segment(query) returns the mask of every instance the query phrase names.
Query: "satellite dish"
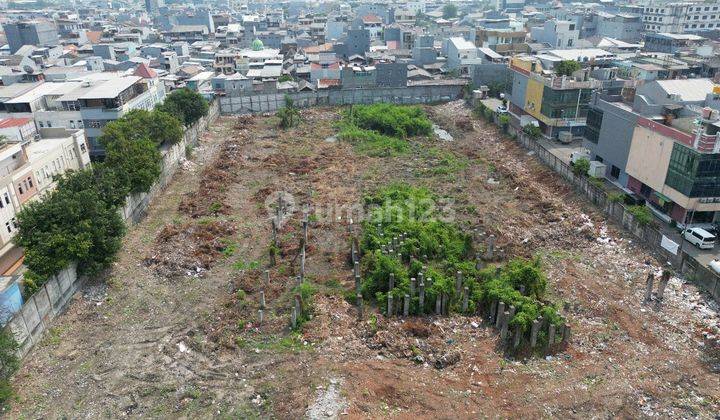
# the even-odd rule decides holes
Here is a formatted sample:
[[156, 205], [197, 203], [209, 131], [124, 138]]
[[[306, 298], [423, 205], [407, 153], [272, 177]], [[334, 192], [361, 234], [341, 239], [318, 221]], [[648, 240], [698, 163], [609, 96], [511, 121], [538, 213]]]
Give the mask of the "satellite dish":
[[33, 74], [34, 72], [34, 68], [28, 65], [25, 65], [24, 64], [23, 69], [27, 74]]

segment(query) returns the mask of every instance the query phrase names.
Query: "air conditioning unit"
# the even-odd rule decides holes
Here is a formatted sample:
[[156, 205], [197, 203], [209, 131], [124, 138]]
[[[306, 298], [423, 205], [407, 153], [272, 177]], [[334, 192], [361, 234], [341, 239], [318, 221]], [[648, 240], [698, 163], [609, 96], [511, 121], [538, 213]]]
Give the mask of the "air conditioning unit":
[[573, 138], [572, 132], [568, 131], [562, 131], [558, 133], [558, 138], [559, 142], [564, 144], [568, 144], [572, 142]]
[[604, 163], [597, 161], [590, 161], [590, 166], [588, 171], [588, 175], [592, 177], [599, 178], [604, 178], [606, 173], [606, 166]]

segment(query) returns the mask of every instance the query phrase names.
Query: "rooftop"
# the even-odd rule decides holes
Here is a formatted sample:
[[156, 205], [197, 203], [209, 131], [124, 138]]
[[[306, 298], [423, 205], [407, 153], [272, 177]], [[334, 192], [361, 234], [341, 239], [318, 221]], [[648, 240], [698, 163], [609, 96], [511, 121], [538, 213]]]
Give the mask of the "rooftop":
[[114, 98], [140, 80], [142, 80], [142, 78], [138, 76], [127, 76], [123, 77], [112, 79], [98, 85], [94, 86], [77, 99], [101, 99]]

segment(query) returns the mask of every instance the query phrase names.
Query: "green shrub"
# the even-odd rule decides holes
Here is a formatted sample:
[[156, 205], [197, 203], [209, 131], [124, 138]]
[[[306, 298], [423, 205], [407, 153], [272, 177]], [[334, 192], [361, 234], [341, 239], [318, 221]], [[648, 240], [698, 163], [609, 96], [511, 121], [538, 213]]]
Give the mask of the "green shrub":
[[589, 183], [596, 187], [600, 189], [604, 189], [605, 187], [605, 183], [603, 179], [601, 178], [594, 177], [590, 177], [588, 181], [589, 181]]
[[[371, 208], [370, 216], [363, 224], [363, 233], [361, 245], [364, 255], [362, 262], [363, 277], [362, 292], [365, 297], [376, 299], [381, 309], [385, 311], [388, 294], [392, 294], [394, 302], [399, 304], [409, 291], [411, 278], [417, 278], [419, 272], [423, 271], [426, 281], [424, 313], [434, 310], [436, 297], [443, 293], [449, 296], [452, 311], [460, 311], [460, 296], [456, 296], [455, 277], [457, 270], [462, 273], [470, 294], [468, 312], [473, 313], [478, 304], [501, 300], [516, 307], [516, 314], [511, 323], [527, 330], [534, 319], [541, 315], [557, 325], [563, 322], [553, 306], [546, 305], [541, 301], [546, 293], [547, 279], [542, 271], [539, 260], [514, 259], [509, 262], [497, 274], [494, 268], [479, 271], [474, 266], [472, 241], [454, 224], [437, 219], [435, 204], [438, 198], [427, 189], [411, 187], [405, 184], [393, 184], [365, 197], [365, 204]], [[402, 258], [381, 253], [381, 246], [389, 246], [390, 240], [406, 233], [406, 239], [398, 251], [402, 254]], [[418, 310], [419, 299], [414, 298], [411, 303], [412, 311]], [[389, 290], [390, 273], [394, 275], [394, 288]], [[519, 293], [521, 285], [526, 291], [527, 297]], [[423, 256], [427, 256], [427, 260], [422, 262], [415, 258]], [[433, 279], [432, 284], [426, 279]]]
[[343, 124], [343, 127], [337, 137], [343, 141], [347, 141], [355, 146], [357, 152], [370, 156], [379, 157], [388, 157], [401, 155], [406, 153], [410, 150], [410, 146], [406, 140], [380, 134], [374, 131], [363, 129], [350, 124]]
[[586, 158], [581, 158], [579, 159], [573, 163], [572, 169], [573, 173], [577, 176], [582, 176], [587, 175], [588, 172], [590, 168], [590, 163], [588, 159]]
[[531, 139], [537, 139], [542, 133], [541, 129], [538, 127], [532, 124], [528, 124], [523, 127], [523, 132], [528, 135]]
[[627, 208], [628, 212], [633, 215], [636, 221], [641, 225], [646, 225], [651, 223], [653, 219], [653, 216], [651, 212], [646, 206], [642, 205], [634, 205]]
[[622, 202], [624, 199], [625, 194], [624, 193], [612, 192], [614, 193], [609, 193], [607, 197], [609, 201], [615, 203]]
[[11, 377], [20, 365], [17, 353], [19, 346], [9, 328], [3, 328], [0, 332], [0, 405], [4, 408], [13, 395], [13, 391], [9, 381]]
[[294, 106], [294, 101], [289, 95], [285, 95], [284, 100], [285, 106], [279, 110], [278, 109], [277, 115], [280, 119], [279, 124], [280, 128], [287, 129], [296, 126], [300, 121], [300, 114], [298, 108]]
[[510, 122], [510, 118], [508, 114], [503, 114], [498, 116], [498, 122], [500, 126], [503, 130], [506, 130]]
[[25, 263], [31, 273], [26, 275], [38, 288], [49, 277], [59, 272], [73, 262], [77, 262], [80, 273], [95, 274], [112, 262], [121, 245], [121, 238], [125, 231], [124, 223], [115, 206], [107, 202], [97, 185], [91, 171], [87, 169], [76, 172], [71, 171], [61, 176], [58, 180], [57, 188], [51, 192], [41, 201], [35, 201], [24, 207], [17, 217], [18, 223], [18, 232], [14, 239], [15, 243], [25, 249]]
[[350, 108], [346, 113], [346, 120], [360, 128], [368, 130], [372, 130], [384, 135], [403, 138], [421, 135], [430, 135], [432, 132], [432, 124], [420, 107], [416, 106], [402, 106], [384, 103], [369, 105], [357, 105]]

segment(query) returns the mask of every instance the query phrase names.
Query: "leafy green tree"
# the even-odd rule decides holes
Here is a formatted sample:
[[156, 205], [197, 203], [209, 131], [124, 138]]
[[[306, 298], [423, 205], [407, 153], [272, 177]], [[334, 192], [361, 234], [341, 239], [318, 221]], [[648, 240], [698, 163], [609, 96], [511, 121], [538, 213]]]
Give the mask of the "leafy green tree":
[[[100, 138], [101, 143], [105, 149], [105, 164], [108, 169], [125, 178], [122, 182], [127, 182], [131, 193], [147, 192], [160, 175], [162, 157], [154, 142], [147, 137], [135, 138], [128, 133], [117, 129], [113, 126], [110, 132], [106, 130]], [[106, 129], [114, 124], [107, 124]]]
[[121, 238], [125, 231], [125, 226], [116, 208], [103, 200], [103, 196], [96, 186], [93, 178], [89, 169], [77, 172], [69, 172], [59, 177], [57, 187], [41, 201], [35, 201], [23, 208], [17, 217], [18, 233], [14, 238], [15, 243], [25, 250], [25, 263], [29, 270], [25, 277], [35, 282], [38, 287], [49, 277], [59, 272], [73, 262], [77, 262], [81, 273], [93, 274], [108, 266], [113, 260], [121, 244]]
[[451, 19], [457, 17], [457, 15], [458, 9], [456, 5], [452, 3], [448, 3], [444, 5], [443, 10], [443, 18], [446, 19]]
[[198, 93], [188, 88], [182, 88], [174, 91], [167, 96], [163, 104], [155, 108], [181, 119], [186, 126], [190, 126], [208, 113], [209, 106], [206, 100]]
[[523, 127], [523, 132], [528, 135], [531, 139], [537, 139], [542, 133], [541, 129], [538, 127], [532, 124], [528, 124]]
[[581, 66], [577, 61], [571, 60], [564, 60], [557, 64], [556, 69], [556, 73], [561, 76], [565, 75], [566, 76], [571, 76], [575, 71], [580, 70]]
[[181, 120], [170, 114], [161, 110], [146, 111], [137, 109], [129, 112], [121, 119], [127, 123], [124, 128], [135, 138], [149, 138], [157, 145], [178, 143], [183, 137], [184, 132]]
[[573, 163], [572, 170], [575, 175], [580, 176], [587, 175], [588, 172], [590, 168], [590, 163], [588, 159], [586, 158], [581, 158], [579, 159]]
[[285, 95], [284, 100], [285, 106], [279, 110], [278, 110], [277, 114], [280, 119], [280, 123], [279, 124], [282, 129], [287, 129], [296, 125], [299, 123], [300, 115], [299, 110], [295, 107], [293, 99], [289, 95]]

